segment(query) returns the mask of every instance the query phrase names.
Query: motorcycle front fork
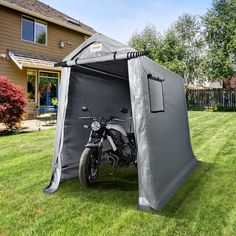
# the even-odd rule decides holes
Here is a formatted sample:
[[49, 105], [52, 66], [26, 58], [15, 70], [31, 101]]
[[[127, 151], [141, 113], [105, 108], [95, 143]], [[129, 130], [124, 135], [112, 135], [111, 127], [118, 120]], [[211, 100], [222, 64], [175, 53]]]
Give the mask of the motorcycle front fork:
[[[105, 130], [102, 135], [102, 137], [99, 142], [98, 145], [97, 149], [98, 148], [97, 152], [98, 150], [97, 165], [100, 165], [101, 161], [102, 152], [104, 139], [106, 135], [106, 134]], [[91, 130], [89, 137], [88, 143], [92, 143], [93, 142], [93, 138], [92, 137], [93, 131]]]

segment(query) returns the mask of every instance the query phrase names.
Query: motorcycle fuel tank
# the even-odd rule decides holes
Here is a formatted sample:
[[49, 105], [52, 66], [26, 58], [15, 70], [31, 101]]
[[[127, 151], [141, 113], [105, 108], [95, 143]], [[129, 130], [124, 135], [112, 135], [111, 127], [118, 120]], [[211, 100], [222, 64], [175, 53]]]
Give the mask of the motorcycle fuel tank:
[[117, 124], [114, 124], [110, 123], [106, 125], [106, 129], [112, 130], [110, 129], [112, 129], [117, 131], [121, 133], [122, 135], [127, 136], [127, 134], [123, 127]]

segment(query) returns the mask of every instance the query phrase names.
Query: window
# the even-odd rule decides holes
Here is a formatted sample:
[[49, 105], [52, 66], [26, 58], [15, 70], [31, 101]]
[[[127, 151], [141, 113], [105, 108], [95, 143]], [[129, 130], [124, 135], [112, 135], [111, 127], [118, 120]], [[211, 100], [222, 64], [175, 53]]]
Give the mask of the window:
[[34, 21], [30, 19], [24, 18], [22, 18], [22, 39], [29, 41], [32, 41], [33, 43], [34, 39]]
[[30, 102], [34, 102], [36, 101], [35, 92], [36, 78], [37, 72], [33, 70], [28, 70], [27, 73], [27, 89], [28, 101]]
[[164, 105], [163, 88], [162, 83], [164, 80], [157, 77], [153, 77], [150, 73], [148, 76], [148, 79], [149, 92], [150, 104], [150, 109], [152, 113], [159, 112], [163, 112], [165, 108], [164, 109]]
[[22, 40], [24, 40], [40, 44], [45, 45], [47, 44], [47, 26], [46, 24], [34, 19], [26, 17], [22, 17]]

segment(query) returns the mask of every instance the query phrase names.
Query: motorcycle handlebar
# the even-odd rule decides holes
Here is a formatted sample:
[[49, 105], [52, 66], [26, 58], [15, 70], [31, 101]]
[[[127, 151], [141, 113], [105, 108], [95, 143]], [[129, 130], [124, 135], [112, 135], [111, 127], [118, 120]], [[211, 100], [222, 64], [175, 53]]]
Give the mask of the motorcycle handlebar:
[[115, 118], [111, 120], [116, 121], [125, 122], [125, 120], [117, 118]]
[[[93, 117], [78, 117], [79, 119], [86, 120], [90, 119], [90, 120], [95, 118]], [[117, 118], [116, 119], [115, 117], [110, 120], [115, 121], [125, 122], [125, 120]]]
[[93, 119], [93, 117], [79, 117], [79, 119]]

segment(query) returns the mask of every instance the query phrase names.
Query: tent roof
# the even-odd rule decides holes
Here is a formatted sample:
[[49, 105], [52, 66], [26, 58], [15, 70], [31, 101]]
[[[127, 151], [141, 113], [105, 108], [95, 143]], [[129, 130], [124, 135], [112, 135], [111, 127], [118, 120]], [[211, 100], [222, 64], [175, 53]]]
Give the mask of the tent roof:
[[[125, 52], [135, 51], [134, 49], [128, 46], [108, 37], [100, 33], [96, 33], [87, 40], [68, 55], [65, 57], [63, 61], [73, 60], [77, 58], [83, 59], [86, 58], [95, 58], [101, 56], [102, 56], [116, 52], [127, 53]], [[101, 46], [100, 50], [98, 49], [99, 50], [93, 52], [91, 47], [89, 47], [93, 45], [97, 45]]]

